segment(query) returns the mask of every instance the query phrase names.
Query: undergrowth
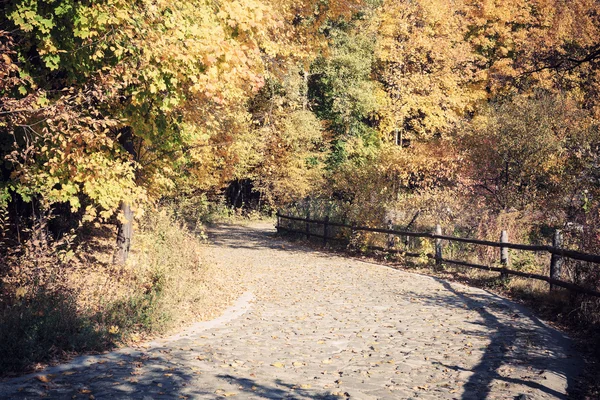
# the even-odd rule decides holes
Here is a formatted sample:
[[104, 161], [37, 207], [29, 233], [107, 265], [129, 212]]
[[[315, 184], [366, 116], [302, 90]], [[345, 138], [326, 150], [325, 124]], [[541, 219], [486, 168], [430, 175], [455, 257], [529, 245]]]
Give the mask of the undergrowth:
[[176, 218], [186, 224], [187, 228], [195, 232], [202, 231], [204, 226], [219, 223], [234, 223], [238, 224], [247, 221], [272, 220], [274, 216], [274, 209], [268, 206], [264, 206], [260, 209], [248, 208], [238, 208], [227, 205], [225, 200], [220, 197], [212, 200], [208, 198], [206, 194], [203, 193], [198, 195], [193, 194], [185, 195], [179, 195], [175, 197], [166, 197], [162, 200], [162, 204], [171, 210]]
[[115, 230], [108, 226], [96, 226], [79, 235], [77, 246], [52, 239], [43, 223], [38, 225], [28, 239], [18, 244], [4, 242], [0, 270], [0, 374], [7, 375], [29, 371], [78, 353], [103, 351], [124, 343], [139, 342], [150, 337], [167, 333], [189, 323], [214, 317], [242, 292], [241, 286], [228, 271], [221, 271], [203, 260], [204, 241], [199, 224], [193, 231], [176, 219], [173, 212], [163, 208], [149, 213], [137, 226], [130, 259], [123, 267], [111, 263]]

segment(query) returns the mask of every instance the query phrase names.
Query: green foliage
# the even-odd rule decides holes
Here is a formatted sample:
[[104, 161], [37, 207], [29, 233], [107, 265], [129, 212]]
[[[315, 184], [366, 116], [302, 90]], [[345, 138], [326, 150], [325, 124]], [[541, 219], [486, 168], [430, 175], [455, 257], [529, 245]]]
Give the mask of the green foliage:
[[82, 315], [77, 308], [73, 294], [67, 291], [55, 292], [47, 292], [40, 288], [34, 293], [30, 294], [9, 308], [1, 308], [0, 313], [0, 368], [4, 373], [21, 371], [30, 368], [34, 363], [50, 361], [66, 352], [101, 351], [110, 346], [112, 340], [108, 332], [97, 328], [92, 318]]
[[127, 338], [127, 335], [136, 332], [159, 332], [164, 331], [172, 317], [160, 308], [160, 301], [162, 294], [162, 285], [160, 281], [163, 277], [153, 277], [157, 280], [147, 293], [142, 293], [136, 294], [128, 298], [115, 301], [95, 317], [101, 325], [109, 329], [112, 327], [118, 327], [118, 331], [113, 328], [119, 334], [112, 339], [123, 338]]
[[365, 23], [359, 20], [350, 25], [332, 26], [327, 28], [331, 43], [328, 53], [319, 57], [311, 67], [311, 79], [308, 93], [314, 113], [320, 118], [326, 121], [333, 139], [328, 160], [328, 168], [335, 168], [352, 157], [360, 159], [360, 154], [350, 154], [346, 146], [347, 141], [357, 138], [361, 138], [366, 147], [378, 146], [378, 134], [376, 129], [378, 114], [382, 106], [382, 100], [385, 96], [379, 83], [372, 78], [375, 59], [374, 49], [375, 37], [360, 30]]

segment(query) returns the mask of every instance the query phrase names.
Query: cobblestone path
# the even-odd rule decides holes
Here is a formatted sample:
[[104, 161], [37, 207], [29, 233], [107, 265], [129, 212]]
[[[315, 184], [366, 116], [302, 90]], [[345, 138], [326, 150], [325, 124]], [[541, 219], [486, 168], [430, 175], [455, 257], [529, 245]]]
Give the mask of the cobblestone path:
[[151, 343], [144, 347], [124, 349], [101, 356], [83, 357], [43, 372], [45, 379], [32, 375], [0, 383], [0, 398], [48, 398], [113, 399], [197, 398], [308, 399], [538, 399], [565, 398], [582, 364], [568, 339], [539, 321], [522, 307], [486, 291], [307, 249], [273, 237], [273, 229], [264, 224], [248, 226], [221, 226], [210, 231], [212, 244], [207, 250], [211, 262], [223, 263], [239, 270], [247, 282], [248, 291], [220, 319], [195, 325], [177, 336]]

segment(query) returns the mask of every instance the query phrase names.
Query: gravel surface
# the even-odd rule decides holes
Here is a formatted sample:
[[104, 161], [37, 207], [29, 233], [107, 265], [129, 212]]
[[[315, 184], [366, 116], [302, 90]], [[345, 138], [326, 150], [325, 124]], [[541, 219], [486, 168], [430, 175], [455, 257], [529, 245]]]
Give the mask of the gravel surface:
[[207, 249], [207, 260], [238, 271], [248, 291], [217, 320], [197, 324], [173, 337], [99, 356], [81, 357], [68, 364], [50, 368], [39, 374], [3, 381], [0, 385], [0, 398], [134, 398], [139, 399], [176, 398], [342, 399], [536, 399], [567, 398], [582, 365], [568, 338], [541, 322], [523, 307], [486, 291], [368, 263], [319, 252], [276, 238], [271, 225], [253, 224], [248, 226], [219, 226], [210, 230], [211, 245]]

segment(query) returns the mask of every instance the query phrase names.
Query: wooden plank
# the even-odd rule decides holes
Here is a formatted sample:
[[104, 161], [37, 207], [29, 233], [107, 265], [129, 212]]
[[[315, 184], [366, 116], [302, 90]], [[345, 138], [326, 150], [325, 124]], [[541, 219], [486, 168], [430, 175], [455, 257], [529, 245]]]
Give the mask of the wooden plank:
[[[309, 219], [305, 218], [288, 216], [280, 214], [275, 214], [279, 217], [283, 219], [287, 219], [295, 221], [299, 221], [318, 224], [322, 225], [326, 222], [323, 220]], [[331, 220], [328, 224], [328, 225], [338, 227], [348, 228], [352, 228], [352, 226], [347, 224], [332, 222]]]
[[[503, 269], [507, 269], [509, 265], [509, 252], [507, 247], [504, 246], [500, 248], [500, 265], [501, 263]], [[502, 230], [501, 233], [500, 242], [503, 243], [508, 243], [508, 234], [506, 230]], [[502, 271], [500, 277], [505, 280], [509, 278], [505, 271]]]
[[[292, 228], [281, 227], [280, 230], [298, 234], [305, 235], [305, 231], [303, 230], [292, 229]], [[348, 243], [347, 239], [328, 236], [327, 240], [330, 241], [340, 241], [338, 242]], [[313, 233], [311, 233], [311, 237], [322, 239], [324, 238], [324, 235]]]
[[[441, 239], [435, 239], [435, 260], [436, 267], [438, 270], [442, 268], [443, 250], [443, 244]], [[442, 229], [440, 224], [436, 224], [435, 236], [441, 236], [442, 232]]]
[[[484, 240], [464, 238], [426, 233], [395, 230], [380, 228], [374, 228], [357, 226], [353, 227], [351, 225], [329, 222], [328, 225], [353, 229], [356, 231], [362, 231], [425, 238], [446, 240], [493, 247], [521, 250], [530, 251], [545, 251], [557, 255], [577, 260], [600, 264], [600, 255], [591, 254], [544, 245], [529, 245], [497, 242]], [[278, 214], [281, 218], [300, 221], [307, 221], [303, 218], [280, 215]], [[308, 222], [320, 224], [324, 224], [326, 221], [314, 220], [309, 220]]]
[[[586, 288], [567, 282], [542, 275], [507, 269], [508, 268], [495, 267], [442, 258], [436, 257], [432, 254], [428, 254], [427, 257], [446, 263], [458, 265], [484, 270], [499, 272], [503, 274], [519, 276], [531, 279], [541, 280], [549, 283], [554, 286], [559, 286], [570, 290], [576, 292], [598, 297], [600, 297], [600, 292], [595, 290]], [[375, 246], [366, 247], [370, 250], [399, 254], [409, 257], [421, 257], [421, 254], [404, 252], [402, 250], [398, 250]], [[349, 242], [346, 239], [327, 237], [325, 235], [311, 234], [311, 236], [323, 239], [340, 241], [345, 243]], [[287, 228], [283, 226], [279, 229], [290, 232], [305, 235], [306, 231]]]
[[594, 296], [600, 297], [600, 292], [586, 288], [567, 282], [547, 277], [543, 275], [523, 272], [504, 268], [494, 267], [469, 263], [461, 261], [445, 259], [442, 259], [443, 262], [453, 264], [479, 269], [498, 272], [539, 280], [545, 281], [553, 285], [560, 286], [576, 292], [582, 293]]
[[[552, 253], [551, 259], [550, 272], [550, 277], [554, 279], [560, 279], [561, 275], [561, 269], [563, 261], [561, 256]], [[553, 241], [553, 248], [560, 248], [563, 244], [563, 239], [562, 234], [560, 230], [556, 230], [554, 234]], [[550, 290], [554, 290], [555, 286], [551, 284], [550, 286]]]

